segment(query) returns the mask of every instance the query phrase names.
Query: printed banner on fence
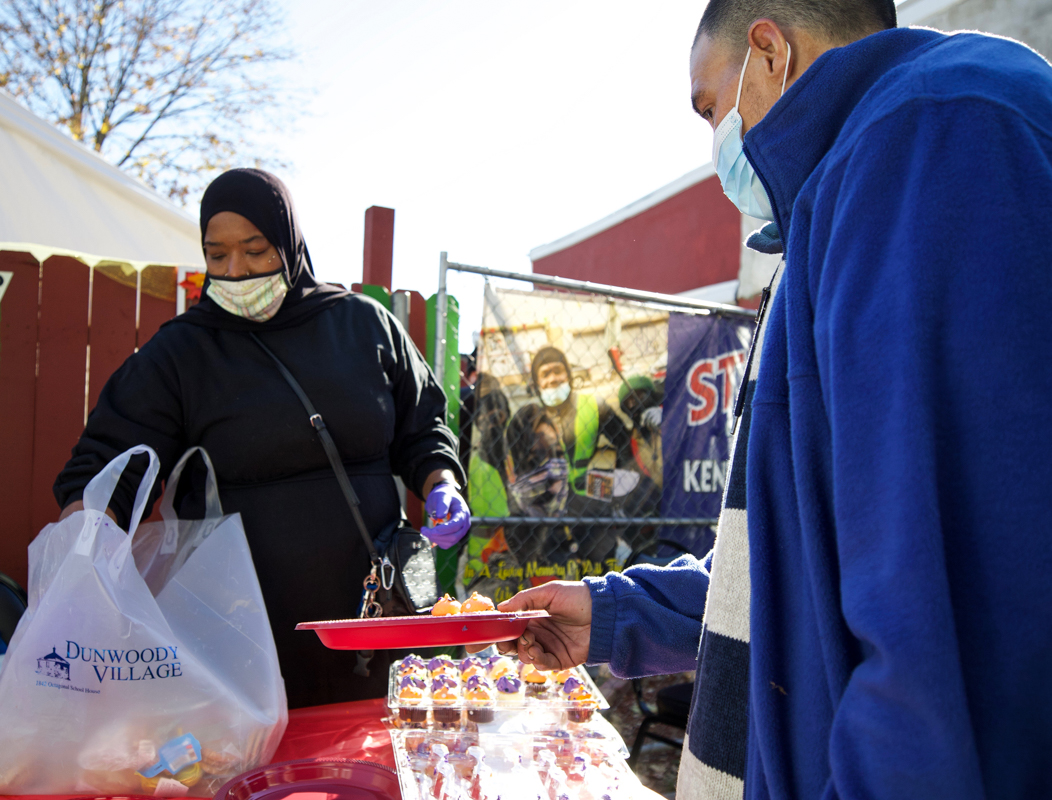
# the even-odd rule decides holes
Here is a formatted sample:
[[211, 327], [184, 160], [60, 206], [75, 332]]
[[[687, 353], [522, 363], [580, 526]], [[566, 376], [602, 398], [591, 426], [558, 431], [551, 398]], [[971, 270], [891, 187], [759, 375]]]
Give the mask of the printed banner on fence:
[[698, 518], [714, 518], [718, 516], [726, 480], [735, 403], [746, 360], [753, 328], [752, 322], [673, 313], [669, 323], [669, 355], [665, 388], [662, 435], [665, 444], [663, 510], [665, 516], [686, 516]]
[[459, 587], [503, 600], [526, 587], [555, 579], [574, 579], [618, 569], [640, 538], [651, 533], [638, 526], [583, 523], [579, 518], [652, 517], [660, 514], [663, 473], [661, 446], [661, 407], [668, 350], [668, 313], [646, 305], [613, 301], [605, 297], [554, 292], [525, 292], [487, 286], [478, 359], [479, 376], [461, 414], [462, 440], [472, 442], [467, 456], [468, 496], [474, 517], [526, 517], [527, 521], [474, 525], [460, 562]]
[[660, 514], [663, 474], [660, 422], [668, 348], [668, 313], [652, 307], [590, 295], [540, 291], [521, 291], [487, 287], [477, 362], [478, 378], [461, 411], [461, 441], [471, 441], [469, 453], [462, 453], [469, 475], [468, 497], [474, 516], [530, 518], [526, 521], [476, 524], [461, 556], [458, 580], [460, 590], [477, 590], [501, 601], [523, 588], [553, 579], [575, 579], [616, 569], [647, 530], [636, 527], [581, 522], [579, 518], [650, 517]]

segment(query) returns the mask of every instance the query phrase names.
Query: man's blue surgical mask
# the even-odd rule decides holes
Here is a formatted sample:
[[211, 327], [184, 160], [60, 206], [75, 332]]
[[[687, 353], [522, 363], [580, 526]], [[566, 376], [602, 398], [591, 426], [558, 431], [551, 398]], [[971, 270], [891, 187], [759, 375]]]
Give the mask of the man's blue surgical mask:
[[[725, 194], [743, 214], [763, 220], [775, 221], [771, 202], [763, 185], [743, 150], [742, 130], [743, 124], [739, 109], [744, 77], [751, 53], [749, 47], [741, 72], [735, 106], [727, 114], [715, 130], [713, 149], [713, 162]], [[787, 41], [788, 53], [782, 87], [782, 94], [784, 94], [791, 54], [791, 47]]]

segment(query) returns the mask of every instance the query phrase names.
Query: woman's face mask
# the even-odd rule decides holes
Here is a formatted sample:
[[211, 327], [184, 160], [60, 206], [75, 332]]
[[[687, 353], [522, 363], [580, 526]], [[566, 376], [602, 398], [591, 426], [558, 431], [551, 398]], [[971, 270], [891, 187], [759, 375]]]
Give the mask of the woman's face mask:
[[235, 278], [221, 278], [210, 276], [207, 294], [213, 301], [227, 312], [255, 322], [264, 322], [273, 318], [277, 313], [288, 291], [284, 267], [271, 273]]

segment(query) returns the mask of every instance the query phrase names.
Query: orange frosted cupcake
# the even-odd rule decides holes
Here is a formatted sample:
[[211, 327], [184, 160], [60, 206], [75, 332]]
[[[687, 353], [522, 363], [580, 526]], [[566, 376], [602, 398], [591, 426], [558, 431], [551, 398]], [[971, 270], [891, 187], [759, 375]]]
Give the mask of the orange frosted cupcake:
[[575, 671], [572, 669], [567, 669], [563, 670], [558, 670], [551, 673], [551, 677], [554, 683], [558, 684], [560, 687], [566, 682], [568, 678], [575, 677]]
[[431, 695], [435, 724], [448, 725], [460, 722], [461, 710], [453, 707], [458, 703], [459, 698], [456, 688], [456, 682], [447, 676], [433, 680], [431, 688]]
[[465, 601], [461, 607], [461, 613], [476, 613], [493, 612], [496, 610], [493, 602], [490, 598], [479, 595], [477, 592], [473, 592], [471, 596]]
[[413, 723], [420, 723], [426, 721], [427, 714], [426, 709], [418, 707], [424, 696], [424, 690], [413, 679], [406, 679], [403, 683], [398, 693], [399, 711], [399, 716], [402, 720]]
[[464, 695], [468, 710], [467, 715], [469, 720], [478, 723], [488, 723], [494, 720], [494, 698], [492, 689], [482, 678], [476, 677], [469, 680]]
[[525, 664], [520, 673], [520, 676], [525, 686], [527, 696], [536, 697], [542, 695], [547, 691], [549, 684], [549, 678], [547, 672], [536, 668], [533, 664]]
[[598, 707], [598, 703], [588, 691], [577, 691], [571, 698], [571, 706], [567, 709], [568, 719], [573, 722], [583, 723], [590, 720], [594, 712]]
[[450, 597], [448, 593], [434, 604], [431, 613], [433, 616], [454, 615], [461, 613], [461, 606], [460, 602]]
[[594, 710], [599, 706], [598, 702], [577, 678], [568, 678], [564, 683], [561, 691], [563, 695], [570, 703], [567, 713], [571, 722], [586, 722], [592, 717]]
[[499, 657], [489, 665], [488, 676], [490, 680], [495, 682], [504, 676], [510, 674], [514, 675], [516, 672], [515, 664], [509, 658], [503, 657]]

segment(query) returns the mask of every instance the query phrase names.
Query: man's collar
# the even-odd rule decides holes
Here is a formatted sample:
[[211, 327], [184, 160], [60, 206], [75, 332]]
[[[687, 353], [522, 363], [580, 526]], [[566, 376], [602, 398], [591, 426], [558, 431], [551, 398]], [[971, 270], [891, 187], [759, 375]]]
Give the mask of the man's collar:
[[909, 29], [894, 29], [871, 35], [850, 45], [832, 49], [820, 56], [786, 92], [759, 123], [749, 130], [744, 139], [744, 151], [767, 189], [783, 239], [788, 241], [793, 205], [804, 184], [835, 143], [845, 122], [865, 95], [889, 70], [913, 57], [916, 50], [942, 38], [943, 34], [931, 30]]

